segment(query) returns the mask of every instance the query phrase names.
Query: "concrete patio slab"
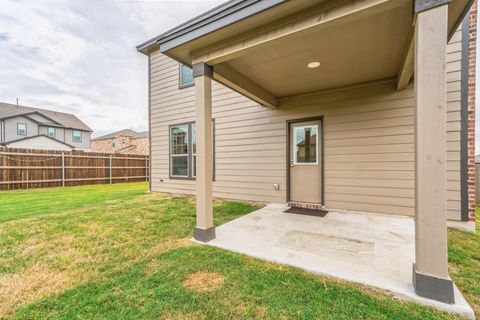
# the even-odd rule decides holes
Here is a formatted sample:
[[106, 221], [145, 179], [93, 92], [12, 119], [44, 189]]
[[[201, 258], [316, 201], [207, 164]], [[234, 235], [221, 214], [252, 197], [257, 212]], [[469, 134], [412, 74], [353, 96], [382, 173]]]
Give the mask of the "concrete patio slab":
[[343, 212], [329, 212], [325, 218], [283, 213], [288, 209], [286, 205], [272, 204], [216, 228], [216, 237], [207, 244], [269, 261], [294, 266], [314, 273], [332, 276], [388, 290], [398, 297], [413, 300], [425, 305], [433, 306], [444, 311], [458, 313], [471, 319], [475, 319], [473, 311], [455, 286], [455, 304], [451, 305], [416, 296], [412, 283], [412, 264], [414, 260], [414, 222], [413, 218], [374, 214]]

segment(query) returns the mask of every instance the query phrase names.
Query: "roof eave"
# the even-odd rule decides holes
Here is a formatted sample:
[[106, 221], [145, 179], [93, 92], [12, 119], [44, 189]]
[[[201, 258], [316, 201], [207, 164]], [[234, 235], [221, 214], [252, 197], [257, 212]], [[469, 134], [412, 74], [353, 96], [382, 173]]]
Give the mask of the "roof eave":
[[162, 34], [143, 43], [136, 47], [137, 51], [147, 55], [156, 48], [160, 48], [162, 52], [172, 49], [193, 40], [242, 20], [287, 1], [289, 0], [231, 0], [216, 7], [176, 27]]

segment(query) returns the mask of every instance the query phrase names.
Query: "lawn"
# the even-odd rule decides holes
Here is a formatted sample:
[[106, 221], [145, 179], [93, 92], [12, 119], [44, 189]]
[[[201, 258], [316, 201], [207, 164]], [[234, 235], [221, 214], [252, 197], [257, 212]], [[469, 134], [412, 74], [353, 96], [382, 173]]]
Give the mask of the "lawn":
[[[208, 246], [196, 245], [189, 240], [195, 223], [195, 204], [192, 200], [147, 193], [145, 183], [125, 184], [7, 192], [0, 194], [0, 318], [27, 319], [293, 319], [451, 319], [456, 317], [411, 303], [399, 302], [381, 291], [324, 277], [315, 276], [294, 268], [269, 263]], [[453, 277], [471, 303], [478, 307], [480, 301], [479, 254], [480, 237], [450, 230], [450, 257]], [[217, 201], [214, 206], [216, 226], [252, 211], [255, 207], [237, 202]]]

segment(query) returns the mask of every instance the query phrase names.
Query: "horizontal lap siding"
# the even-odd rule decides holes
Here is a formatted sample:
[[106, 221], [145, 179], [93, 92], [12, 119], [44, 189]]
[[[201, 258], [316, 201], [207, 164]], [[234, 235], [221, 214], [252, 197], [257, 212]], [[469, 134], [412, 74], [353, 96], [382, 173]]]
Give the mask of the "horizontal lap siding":
[[461, 85], [462, 33], [461, 26], [453, 36], [447, 49], [447, 171], [447, 214], [449, 219], [456, 220], [461, 220], [461, 199], [460, 194], [461, 190], [460, 175], [461, 170], [460, 159], [460, 137], [461, 123], [460, 119], [461, 113]]
[[[284, 99], [279, 109], [274, 110], [263, 107], [214, 81], [213, 88], [213, 116], [215, 120], [215, 181], [213, 185], [215, 197], [243, 200], [282, 203], [286, 201], [286, 121], [317, 116], [324, 116], [324, 160], [325, 204], [328, 208], [407, 215], [414, 216], [414, 130], [415, 114], [413, 85], [398, 93], [394, 88], [394, 83], [390, 82], [300, 98]], [[169, 179], [168, 125], [195, 121], [194, 106], [194, 87], [178, 89], [178, 63], [156, 51], [152, 55], [151, 86], [152, 108], [151, 112], [152, 156], [152, 191], [195, 195], [195, 181]], [[448, 120], [448, 195], [449, 217], [459, 219], [459, 104], [460, 76], [456, 69], [459, 64], [461, 46], [456, 43], [449, 47]], [[280, 191], [273, 188], [274, 183], [280, 184]]]

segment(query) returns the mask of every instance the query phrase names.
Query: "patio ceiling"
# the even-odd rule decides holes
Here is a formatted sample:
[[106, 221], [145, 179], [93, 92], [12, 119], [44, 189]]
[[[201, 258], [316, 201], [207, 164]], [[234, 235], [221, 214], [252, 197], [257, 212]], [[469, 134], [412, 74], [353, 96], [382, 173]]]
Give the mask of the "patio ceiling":
[[[267, 7], [255, 14], [202, 34], [193, 29], [189, 31], [174, 30], [157, 40], [163, 53], [189, 66], [201, 61], [214, 67], [214, 79], [266, 106], [277, 107], [280, 98], [397, 77], [399, 89], [406, 87], [413, 74], [413, 60], [414, 0], [359, 0], [353, 1], [302, 0], [288, 1], [249, 1], [256, 4], [263, 3]], [[452, 35], [468, 6], [468, 0], [454, 0], [449, 3], [449, 31]], [[306, 67], [310, 62], [320, 62], [319, 66], [313, 69]]]

